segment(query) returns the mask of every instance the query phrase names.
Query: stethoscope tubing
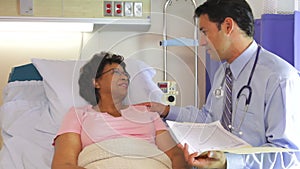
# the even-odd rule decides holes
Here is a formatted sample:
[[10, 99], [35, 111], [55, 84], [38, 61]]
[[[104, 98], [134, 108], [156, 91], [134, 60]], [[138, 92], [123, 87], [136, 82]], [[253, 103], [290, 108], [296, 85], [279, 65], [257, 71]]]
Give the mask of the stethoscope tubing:
[[[258, 58], [260, 52], [261, 46], [258, 46], [258, 48], [256, 54], [255, 60], [254, 62], [249, 76], [247, 85], [244, 85], [239, 91], [237, 97], [235, 110], [233, 110], [232, 118], [232, 132], [237, 132], [237, 134], [242, 135], [243, 133], [240, 129], [245, 119], [246, 113], [248, 112], [248, 108], [251, 100], [252, 94], [252, 90], [251, 86], [250, 86], [253, 75], [257, 64]], [[242, 93], [244, 90], [248, 90], [248, 98], [244, 93], [245, 98], [246, 98], [245, 104], [243, 117], [242, 118], [239, 124], [236, 129], [235, 129], [233, 124], [235, 119], [234, 120], [236, 112], [240, 97], [244, 95]]]
[[248, 97], [246, 97], [245, 106], [247, 106], [247, 108], [250, 103], [252, 95], [252, 89], [250, 85], [255, 69], [257, 64], [258, 58], [260, 52], [261, 46], [258, 46], [258, 48], [256, 54], [255, 60], [249, 76], [247, 85], [244, 85], [239, 91], [237, 96], [237, 100], [239, 100], [240, 97], [243, 90], [247, 89], [249, 92]]
[[[240, 135], [242, 135], [242, 131], [240, 131], [240, 129], [244, 121], [252, 96], [252, 89], [250, 85], [251, 83], [254, 72], [255, 71], [258, 60], [259, 55], [261, 48], [261, 47], [259, 44], [258, 46], [254, 62], [249, 76], [247, 84], [242, 87], [239, 91], [237, 95], [237, 98], [235, 108], [233, 111], [232, 117], [233, 117], [232, 121], [232, 125], [230, 125], [231, 130], [232, 132], [237, 131], [239, 132], [236, 132]], [[237, 107], [241, 96], [243, 96], [246, 98], [245, 103], [244, 114], [239, 125], [238, 125], [236, 129], [235, 130], [233, 124], [236, 112]], [[224, 92], [222, 91], [221, 87], [214, 91], [214, 94], [219, 93], [222, 95], [216, 95], [214, 96], [218, 98], [222, 97]], [[246, 94], [242, 94], [244, 90], [248, 90], [248, 97]], [[225, 77], [225, 75], [222, 81], [221, 86], [223, 86]]]

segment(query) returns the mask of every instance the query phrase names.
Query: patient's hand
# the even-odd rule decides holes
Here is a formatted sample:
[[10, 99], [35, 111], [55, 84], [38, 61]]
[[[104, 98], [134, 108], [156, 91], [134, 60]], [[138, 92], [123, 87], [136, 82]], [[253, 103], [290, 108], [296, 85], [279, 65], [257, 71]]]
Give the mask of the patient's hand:
[[147, 107], [149, 111], [156, 112], [158, 112], [159, 113], [161, 117], [166, 117], [168, 114], [170, 109], [169, 105], [165, 105], [157, 102], [143, 102], [145, 103], [134, 104], [137, 105], [142, 105]]
[[188, 150], [188, 146], [186, 143], [183, 147], [180, 143], [178, 146], [179, 147], [183, 150], [185, 158], [189, 165], [194, 166], [200, 168], [214, 168], [225, 169], [226, 167], [226, 157], [224, 153], [219, 151], [210, 151], [206, 153], [199, 156], [197, 152], [190, 154], [189, 154]]

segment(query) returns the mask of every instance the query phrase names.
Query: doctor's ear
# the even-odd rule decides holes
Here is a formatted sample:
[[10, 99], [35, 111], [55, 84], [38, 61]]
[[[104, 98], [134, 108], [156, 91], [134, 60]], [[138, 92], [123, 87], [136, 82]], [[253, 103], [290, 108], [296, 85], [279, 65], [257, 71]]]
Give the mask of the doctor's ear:
[[100, 85], [95, 79], [91, 80], [93, 81], [93, 84], [95, 88], [100, 89]]
[[224, 30], [227, 34], [231, 34], [234, 28], [235, 23], [233, 19], [229, 17], [226, 17], [224, 20], [223, 24], [222, 25], [224, 29]]

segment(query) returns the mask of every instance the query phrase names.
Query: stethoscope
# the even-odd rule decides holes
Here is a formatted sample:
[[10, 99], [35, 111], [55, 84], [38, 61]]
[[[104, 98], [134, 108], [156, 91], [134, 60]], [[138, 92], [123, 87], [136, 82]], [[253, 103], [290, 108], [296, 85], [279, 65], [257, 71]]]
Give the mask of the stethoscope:
[[[243, 123], [251, 100], [252, 94], [252, 89], [250, 85], [254, 72], [256, 67], [259, 54], [261, 47], [262, 46], [258, 46], [255, 59], [248, 79], [248, 83], [241, 88], [238, 93], [237, 96], [235, 108], [233, 111], [232, 116], [232, 124], [227, 127], [230, 128], [232, 132], [236, 132], [237, 134], [242, 135], [243, 133], [240, 129]], [[234, 120], [236, 112], [237, 107], [241, 96], [243, 96], [246, 98], [245, 102], [244, 113], [240, 123], [236, 128], [233, 125]], [[216, 98], [220, 98], [224, 96], [224, 90], [222, 89], [223, 83], [224, 85], [225, 75], [224, 77], [219, 88], [215, 89], [213, 93]], [[248, 91], [248, 95], [244, 94], [247, 93], [244, 91]]]

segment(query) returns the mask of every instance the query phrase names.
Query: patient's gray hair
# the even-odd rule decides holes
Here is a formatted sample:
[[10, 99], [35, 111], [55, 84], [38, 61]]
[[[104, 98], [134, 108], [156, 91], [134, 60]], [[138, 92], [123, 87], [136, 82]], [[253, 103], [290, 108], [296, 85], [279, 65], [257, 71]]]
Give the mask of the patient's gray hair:
[[115, 63], [120, 64], [123, 68], [125, 72], [127, 72], [125, 68], [127, 66], [124, 62], [124, 57], [120, 55], [114, 54], [107, 52], [102, 52], [100, 53], [94, 54], [94, 56], [81, 68], [80, 73], [79, 82], [78, 80], [79, 86], [79, 92], [82, 97], [93, 106], [97, 105], [100, 100], [98, 92], [100, 92], [94, 87], [93, 80], [99, 78], [102, 74], [105, 65]]

